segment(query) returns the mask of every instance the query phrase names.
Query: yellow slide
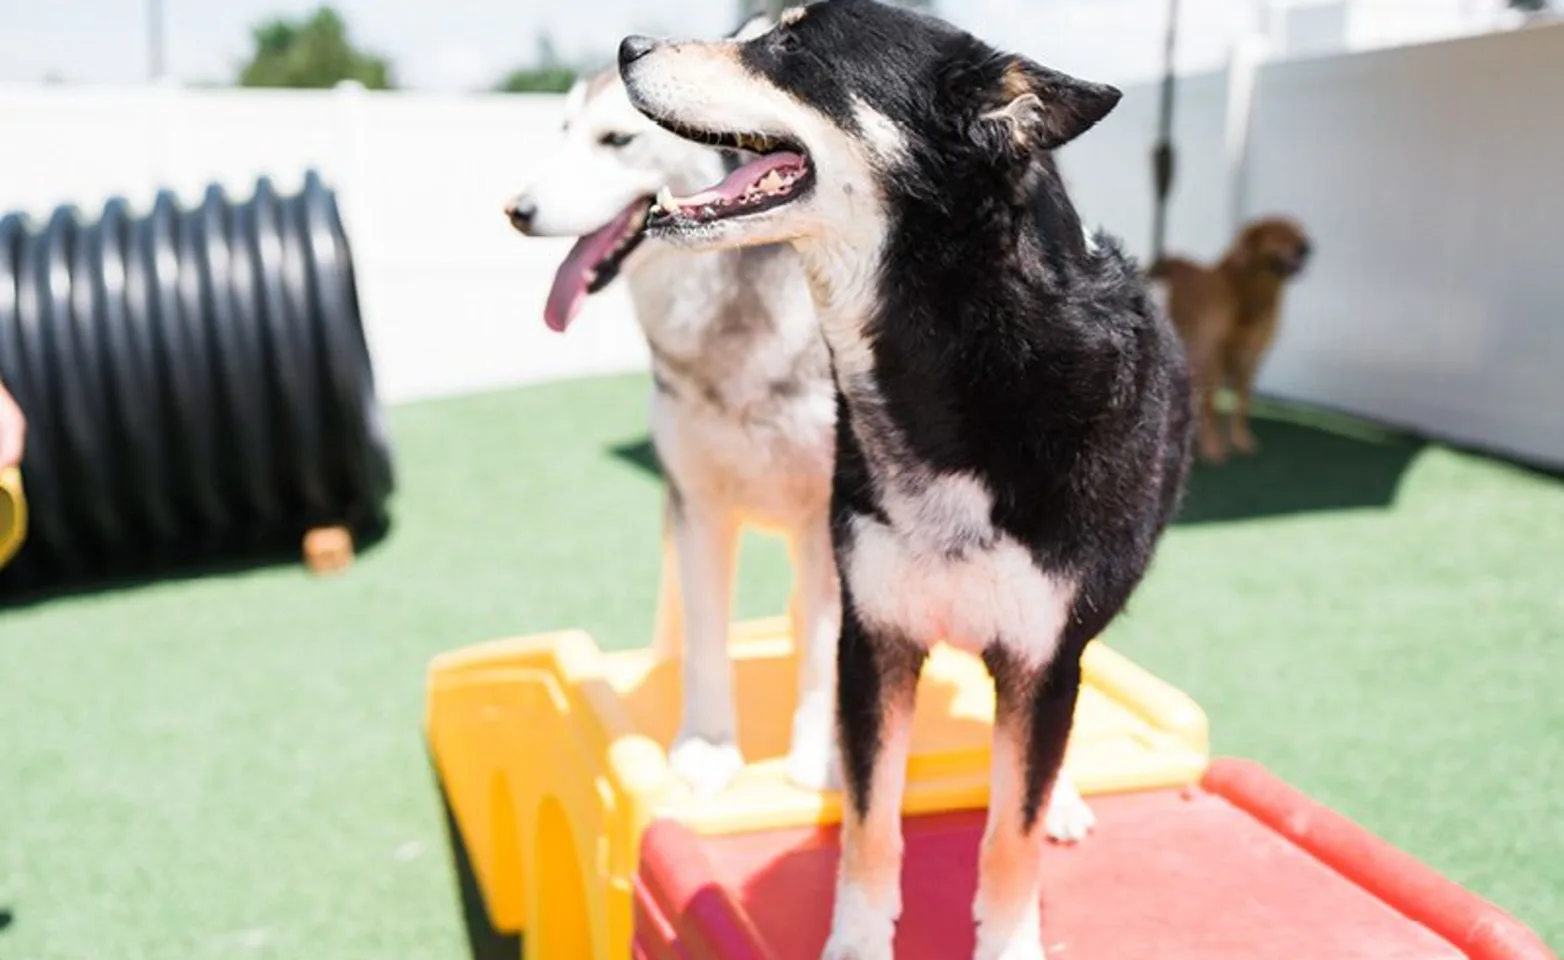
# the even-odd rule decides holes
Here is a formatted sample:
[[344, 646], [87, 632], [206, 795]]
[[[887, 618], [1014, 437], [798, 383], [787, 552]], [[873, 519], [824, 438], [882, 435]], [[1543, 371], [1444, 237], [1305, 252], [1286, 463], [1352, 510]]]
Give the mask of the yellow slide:
[[[786, 780], [784, 764], [797, 671], [787, 619], [735, 623], [731, 638], [742, 748], [750, 766], [718, 797], [695, 797], [669, 772], [666, 751], [678, 720], [679, 664], [652, 649], [603, 654], [586, 633], [570, 631], [489, 643], [445, 654], [430, 664], [426, 724], [432, 757], [496, 931], [525, 934], [526, 957], [607, 960], [631, 954], [632, 892], [642, 831], [654, 817], [675, 817], [705, 834], [718, 834], [837, 821], [841, 794], [801, 790]], [[1208, 763], [1206, 716], [1190, 698], [1099, 642], [1091, 643], [1083, 660], [1084, 685], [1065, 765], [1085, 795], [1197, 783]], [[986, 806], [993, 700], [992, 685], [979, 659], [943, 646], [935, 650], [921, 679], [904, 810], [909, 814]]]

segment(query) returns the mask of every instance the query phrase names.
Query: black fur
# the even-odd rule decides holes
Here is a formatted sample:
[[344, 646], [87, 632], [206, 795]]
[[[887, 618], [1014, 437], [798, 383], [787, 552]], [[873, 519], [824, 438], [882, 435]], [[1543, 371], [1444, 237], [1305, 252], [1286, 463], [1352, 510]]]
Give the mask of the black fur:
[[[1170, 325], [1149, 300], [1143, 276], [1112, 239], [1099, 235], [1091, 252], [1049, 151], [1081, 134], [1113, 107], [1119, 94], [1002, 53], [942, 21], [868, 0], [825, 0], [798, 20], [742, 46], [743, 65], [854, 132], [856, 99], [890, 118], [906, 136], [911, 154], [879, 177], [892, 216], [878, 283], [878, 312], [867, 322], [874, 355], [874, 388], [884, 403], [862, 408], [840, 401], [833, 513], [838, 549], [850, 549], [850, 519], [862, 513], [885, 520], [876, 482], [857, 439], [855, 419], [883, 417], [905, 441], [907, 451], [931, 472], [977, 475], [994, 494], [993, 525], [1027, 546], [1040, 567], [1072, 578], [1080, 587], [1056, 661], [1038, 677], [1016, 678], [1014, 669], [995, 671], [1001, 699], [1022, 695], [1029, 737], [1026, 823], [1032, 823], [1060, 763], [1080, 680], [1079, 653], [1118, 614], [1148, 567], [1157, 539], [1175, 510], [1188, 467], [1191, 432], [1189, 381], [1183, 351]], [[859, 814], [864, 815], [879, 730], [865, 715], [884, 695], [869, 648], [899, 639], [862, 636], [862, 629], [844, 629], [839, 672], [839, 696], [849, 777]], [[844, 589], [845, 617], [853, 625], [850, 591]]]
[[1062, 763], [1067, 737], [1035, 734], [1070, 729], [1081, 681], [1079, 657], [1058, 656], [1041, 672], [1030, 669], [1008, 650], [996, 644], [985, 649], [983, 659], [994, 681], [997, 724], [1012, 724], [1033, 733], [1028, 737], [1025, 764], [1025, 788], [1021, 813], [1023, 826], [1029, 831], [1040, 815], [1047, 788]]
[[[875, 761], [882, 741], [884, 716], [887, 709], [913, 710], [917, 682], [927, 656], [924, 648], [899, 637], [885, 637], [868, 628], [858, 616], [851, 600], [851, 589], [843, 582], [842, 622], [837, 655], [838, 726], [841, 731], [850, 731], [856, 746], [843, 752], [844, 775], [855, 788], [849, 794], [859, 818], [866, 817]], [[851, 696], [842, 697], [842, 690], [851, 691]]]

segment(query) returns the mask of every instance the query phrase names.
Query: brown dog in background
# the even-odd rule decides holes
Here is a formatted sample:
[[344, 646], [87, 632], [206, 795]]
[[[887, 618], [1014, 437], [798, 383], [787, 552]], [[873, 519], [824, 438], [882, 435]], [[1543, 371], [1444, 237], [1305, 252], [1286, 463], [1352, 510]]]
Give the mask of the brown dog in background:
[[[1168, 312], [1188, 352], [1199, 408], [1199, 447], [1202, 458], [1216, 463], [1226, 459], [1228, 444], [1243, 454], [1258, 449], [1248, 424], [1252, 385], [1259, 366], [1274, 337], [1277, 328], [1284, 284], [1299, 273], [1310, 255], [1311, 242], [1298, 222], [1284, 217], [1270, 217], [1247, 223], [1219, 263], [1208, 267], [1180, 257], [1162, 257], [1150, 268], [1149, 277], [1166, 283]], [[1218, 421], [1214, 395], [1225, 385], [1236, 395], [1225, 437]]]

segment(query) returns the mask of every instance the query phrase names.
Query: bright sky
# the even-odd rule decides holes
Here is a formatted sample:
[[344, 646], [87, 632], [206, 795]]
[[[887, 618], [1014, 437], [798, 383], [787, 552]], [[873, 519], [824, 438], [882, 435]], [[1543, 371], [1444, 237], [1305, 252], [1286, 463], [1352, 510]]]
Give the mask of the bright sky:
[[[548, 32], [565, 55], [606, 55], [627, 32], [717, 34], [732, 26], [734, 0], [413, 0], [335, 0], [358, 43], [391, 56], [402, 85], [437, 90], [483, 88], [512, 67], [531, 61], [539, 32]], [[989, 40], [1091, 78], [1118, 82], [1154, 76], [1160, 68], [1166, 0], [942, 0], [941, 13]], [[147, 73], [146, 11], [149, 0], [0, 0], [0, 81], [36, 81], [52, 75], [71, 81], [121, 83], [141, 81]], [[311, 0], [163, 0], [168, 70], [179, 80], [229, 79], [249, 49], [249, 27], [278, 12], [304, 12], [317, 5]], [[1257, 0], [1182, 0], [1180, 62], [1190, 67], [1211, 67], [1223, 61], [1230, 40], [1250, 26]]]

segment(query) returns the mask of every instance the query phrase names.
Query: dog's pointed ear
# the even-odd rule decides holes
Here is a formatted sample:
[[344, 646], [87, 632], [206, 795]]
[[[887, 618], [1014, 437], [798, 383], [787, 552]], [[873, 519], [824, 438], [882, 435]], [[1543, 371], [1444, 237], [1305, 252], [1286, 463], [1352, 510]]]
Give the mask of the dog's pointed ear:
[[997, 81], [988, 99], [989, 106], [978, 115], [974, 138], [1002, 148], [1030, 153], [1036, 150], [1054, 150], [1074, 140], [1110, 113], [1122, 97], [1122, 91], [1108, 85], [1089, 82], [1040, 65], [1024, 57], [1005, 57]]
[[586, 77], [578, 77], [572, 84], [565, 96], [563, 104], [563, 116], [567, 118], [575, 116], [585, 102], [589, 85]]

